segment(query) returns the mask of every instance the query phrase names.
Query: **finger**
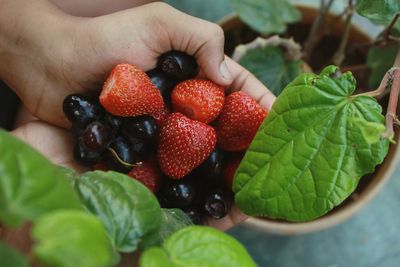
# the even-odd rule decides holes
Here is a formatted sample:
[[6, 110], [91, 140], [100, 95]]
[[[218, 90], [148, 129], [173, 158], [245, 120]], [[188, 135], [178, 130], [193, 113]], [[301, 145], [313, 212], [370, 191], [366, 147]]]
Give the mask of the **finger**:
[[208, 79], [222, 85], [229, 85], [232, 81], [232, 76], [230, 72], [224, 56], [224, 33], [222, 29], [219, 25], [197, 18], [191, 16], [181, 12], [165, 4], [160, 6], [166, 10], [162, 11], [170, 15], [162, 17], [164, 24], [169, 36], [171, 49], [182, 51], [194, 56], [196, 59], [202, 71]]
[[226, 57], [226, 61], [229, 68], [233, 77], [233, 81], [229, 89], [231, 91], [243, 91], [258, 102], [261, 106], [268, 110], [271, 110], [272, 105], [276, 98], [256, 77], [247, 70], [237, 63], [228, 57]]
[[237, 206], [233, 205], [229, 214], [223, 218], [219, 220], [211, 219], [210, 218], [206, 220], [205, 224], [223, 231], [227, 230], [232, 227], [247, 219], [249, 217], [248, 216], [241, 212], [239, 208]]
[[37, 150], [55, 164], [72, 168], [80, 172], [87, 170], [75, 162], [72, 151], [74, 142], [71, 134], [67, 131], [61, 128], [53, 126], [43, 122], [35, 121], [26, 124], [12, 131], [12, 134], [31, 146]]

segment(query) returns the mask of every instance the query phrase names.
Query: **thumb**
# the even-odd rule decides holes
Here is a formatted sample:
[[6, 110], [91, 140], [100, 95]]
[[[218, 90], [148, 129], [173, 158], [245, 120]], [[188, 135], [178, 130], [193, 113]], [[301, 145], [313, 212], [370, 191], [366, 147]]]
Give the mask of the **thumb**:
[[185, 52], [195, 57], [203, 74], [209, 79], [221, 85], [230, 85], [233, 79], [225, 59], [224, 50], [224, 33], [222, 29], [219, 25], [185, 14], [167, 5], [168, 12], [164, 12], [170, 16], [163, 16], [165, 28], [168, 32], [170, 40], [170, 45], [172, 49]]

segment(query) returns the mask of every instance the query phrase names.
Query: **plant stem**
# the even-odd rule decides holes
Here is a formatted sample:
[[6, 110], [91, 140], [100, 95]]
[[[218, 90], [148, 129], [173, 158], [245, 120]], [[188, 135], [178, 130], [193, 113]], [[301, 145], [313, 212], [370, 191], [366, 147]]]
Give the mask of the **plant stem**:
[[352, 0], [349, 0], [347, 8], [346, 7], [347, 12], [344, 32], [343, 33], [339, 47], [332, 59], [333, 64], [339, 66], [341, 65], [345, 57], [345, 51], [348, 41], [350, 31], [351, 27], [351, 21], [354, 13], [353, 2]]
[[[394, 123], [398, 124], [398, 119], [396, 114], [399, 95], [400, 87], [400, 68], [398, 67], [392, 71], [392, 82], [391, 89], [388, 106], [387, 111], [385, 118], [386, 126], [386, 130], [384, 134], [383, 133], [383, 137], [387, 138], [392, 139], [394, 135]], [[398, 55], [399, 58], [400, 53], [400, 49]]]
[[399, 18], [400, 17], [400, 13], [399, 13], [395, 15], [388, 26], [387, 26], [382, 35], [382, 40], [385, 45], [388, 42], [390, 34], [391, 34], [392, 29], [394, 26], [396, 22]]
[[303, 56], [306, 61], [308, 61], [312, 50], [313, 50], [317, 42], [318, 38], [317, 34], [325, 20], [325, 16], [326, 14], [329, 10], [334, 0], [329, 0], [329, 1], [326, 6], [325, 4], [325, 0], [320, 0], [320, 7], [319, 12], [316, 19], [315, 19], [313, 23], [307, 39], [304, 44], [304, 51]]

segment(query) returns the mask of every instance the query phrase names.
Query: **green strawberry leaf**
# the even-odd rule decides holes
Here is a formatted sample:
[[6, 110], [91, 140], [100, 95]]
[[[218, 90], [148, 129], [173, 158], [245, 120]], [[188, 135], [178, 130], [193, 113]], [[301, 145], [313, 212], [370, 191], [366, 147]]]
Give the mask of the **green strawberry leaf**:
[[142, 183], [123, 174], [115, 172], [109, 172], [95, 171], [93, 172], [87, 172], [75, 180], [75, 187], [83, 202], [87, 210], [94, 214], [101, 220], [111, 237], [115, 247], [121, 252], [131, 252], [135, 250], [141, 238], [157, 230], [160, 224], [161, 218], [161, 210], [158, 202], [154, 194], [147, 189]]
[[1, 266], [10, 267], [29, 267], [30, 265], [28, 262], [20, 252], [12, 248], [1, 242], [0, 243], [0, 260]]
[[34, 224], [32, 232], [32, 238], [38, 243], [34, 245], [33, 251], [36, 257], [43, 263], [49, 266], [66, 267], [107, 267], [113, 265], [118, 259], [117, 254], [113, 251], [111, 241], [108, 236], [106, 231], [100, 221], [94, 216], [83, 211], [65, 210], [63, 211], [58, 211], [46, 214], [39, 218]]
[[286, 30], [287, 24], [299, 21], [301, 17], [300, 12], [292, 5], [285, 0], [267, 0], [269, 1], [261, 0], [230, 0], [233, 9], [245, 23], [249, 25], [254, 30], [262, 34], [278, 33], [282, 33]]
[[152, 246], [157, 246], [161, 245], [163, 241], [175, 232], [183, 228], [193, 224], [189, 217], [180, 209], [161, 209], [161, 222], [158, 230], [143, 238], [142, 242], [140, 244], [140, 249], [144, 249], [148, 248]]
[[285, 58], [283, 51], [279, 47], [268, 47], [258, 48], [247, 51], [239, 61], [240, 64], [252, 73], [271, 90], [274, 95], [278, 96], [284, 88], [302, 72], [301, 65], [304, 63], [300, 60], [290, 60]]
[[16, 138], [5, 132], [0, 130], [0, 145], [1, 149], [0, 158], [0, 220], [9, 226], [17, 226], [21, 224], [24, 219], [33, 220], [45, 213], [51, 211], [58, 209], [81, 209], [81, 205], [78, 197], [69, 183], [67, 178], [60, 169], [35, 150]]
[[252, 267], [256, 265], [243, 246], [233, 238], [222, 232], [212, 228], [201, 226], [189, 226], [174, 233], [164, 241], [162, 248], [152, 248], [144, 252], [140, 260], [140, 267], [181, 267], [185, 266], [196, 267]]
[[[360, 15], [365, 17], [371, 20], [375, 23], [384, 25], [388, 25], [395, 15], [400, 12], [400, 1], [396, 0], [357, 0], [356, 5], [356, 10]], [[400, 28], [399, 20], [396, 24], [396, 28]]]
[[[361, 177], [366, 174], [374, 171], [376, 165], [382, 162], [388, 151], [388, 139], [379, 139], [374, 145], [367, 142], [370, 138], [368, 131], [374, 132], [385, 122], [381, 107], [373, 98], [366, 96], [351, 96], [355, 89], [355, 78], [348, 72], [338, 76], [337, 67], [328, 66], [319, 75], [311, 74], [302, 74], [286, 87], [276, 101], [249, 148], [236, 173], [233, 187], [236, 203], [248, 215], [285, 219], [291, 221], [304, 221], [311, 220], [323, 215], [338, 205], [354, 191]], [[357, 119], [365, 121], [360, 128], [360, 123], [356, 123]]]

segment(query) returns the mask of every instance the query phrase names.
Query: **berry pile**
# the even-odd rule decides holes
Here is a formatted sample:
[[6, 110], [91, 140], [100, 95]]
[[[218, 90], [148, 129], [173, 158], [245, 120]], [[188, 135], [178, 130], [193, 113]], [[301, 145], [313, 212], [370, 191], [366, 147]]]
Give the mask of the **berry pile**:
[[63, 108], [65, 114], [72, 124], [71, 128], [76, 140], [73, 157], [81, 164], [95, 169], [106, 170], [113, 170], [125, 173], [141, 182], [157, 195], [161, 206], [168, 208], [181, 208], [198, 224], [204, 221], [205, 216], [216, 219], [221, 219], [229, 212], [233, 199], [231, 190], [233, 177], [242, 157], [267, 113], [256, 102], [243, 92], [234, 92], [225, 97], [225, 89], [209, 80], [195, 78], [198, 74], [198, 65], [193, 57], [179, 51], [171, 51], [160, 56], [156, 68], [146, 73], [131, 64], [119, 64], [111, 71], [97, 100], [78, 94], [67, 96], [64, 101]]

